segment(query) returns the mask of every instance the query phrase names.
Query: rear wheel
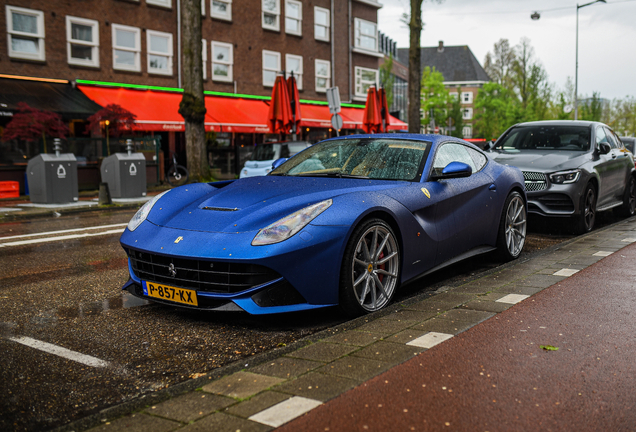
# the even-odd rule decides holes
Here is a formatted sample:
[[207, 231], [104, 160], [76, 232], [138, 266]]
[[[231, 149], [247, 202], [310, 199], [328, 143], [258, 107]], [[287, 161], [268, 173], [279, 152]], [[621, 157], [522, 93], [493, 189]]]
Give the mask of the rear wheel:
[[634, 176], [630, 176], [630, 177], [625, 189], [622, 206], [616, 208], [617, 212], [620, 216], [628, 217], [633, 216], [636, 212], [636, 180]]
[[596, 190], [593, 184], [589, 183], [587, 184], [584, 194], [581, 199], [582, 199], [580, 207], [580, 213], [576, 220], [576, 229], [577, 233], [582, 234], [589, 232], [593, 229], [596, 215], [596, 203], [597, 199]]
[[356, 228], [345, 250], [342, 266], [340, 282], [340, 307], [349, 315], [355, 316], [376, 311], [388, 305], [393, 297], [398, 286], [401, 256], [398, 243], [390, 226], [381, 219], [370, 219]]
[[525, 202], [519, 192], [513, 191], [508, 196], [504, 205], [499, 227], [497, 243], [498, 253], [501, 258], [507, 261], [515, 259], [519, 256], [524, 246], [526, 237], [527, 214]]

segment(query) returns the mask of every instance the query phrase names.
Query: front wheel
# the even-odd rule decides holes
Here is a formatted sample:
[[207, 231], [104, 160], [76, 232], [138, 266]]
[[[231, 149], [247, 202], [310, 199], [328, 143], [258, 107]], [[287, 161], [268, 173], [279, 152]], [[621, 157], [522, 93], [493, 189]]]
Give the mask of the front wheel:
[[167, 174], [166, 181], [172, 186], [179, 186], [183, 185], [187, 183], [189, 179], [189, 174], [186, 168], [180, 165], [173, 165], [169, 170]]
[[597, 202], [596, 190], [592, 184], [588, 182], [581, 202], [580, 209], [580, 213], [576, 221], [576, 230], [578, 234], [584, 234], [591, 231], [594, 227], [596, 212], [596, 200]]
[[381, 219], [370, 219], [356, 228], [345, 250], [342, 266], [340, 282], [340, 305], [346, 314], [355, 316], [376, 311], [388, 305], [393, 297], [399, 284], [399, 280], [401, 256], [398, 243], [391, 227]]
[[636, 212], [636, 180], [634, 176], [630, 176], [629, 180], [627, 183], [623, 198], [623, 202], [622, 206], [616, 208], [617, 212], [619, 216], [628, 217], [633, 216]]
[[526, 237], [527, 214], [525, 202], [522, 196], [519, 192], [513, 191], [508, 196], [504, 205], [500, 221], [497, 240], [497, 246], [499, 255], [503, 260], [508, 261], [518, 258], [524, 246]]

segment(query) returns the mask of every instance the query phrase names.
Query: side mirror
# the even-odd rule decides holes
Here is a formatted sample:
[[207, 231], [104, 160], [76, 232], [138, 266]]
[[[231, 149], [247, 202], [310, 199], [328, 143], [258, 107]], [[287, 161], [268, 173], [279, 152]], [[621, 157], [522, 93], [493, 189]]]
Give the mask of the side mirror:
[[276, 169], [277, 168], [289, 159], [287, 158], [280, 158], [276, 160], [272, 163], [272, 170]]
[[495, 141], [494, 139], [490, 141], [485, 145], [484, 150], [489, 151], [493, 150], [495, 146]]
[[603, 155], [606, 154], [610, 153], [611, 149], [610, 145], [607, 143], [599, 143], [599, 153]]
[[433, 175], [432, 180], [450, 179], [457, 178], [463, 178], [468, 177], [472, 175], [472, 168], [468, 165], [464, 163], [455, 161], [450, 163], [442, 170], [441, 174]]

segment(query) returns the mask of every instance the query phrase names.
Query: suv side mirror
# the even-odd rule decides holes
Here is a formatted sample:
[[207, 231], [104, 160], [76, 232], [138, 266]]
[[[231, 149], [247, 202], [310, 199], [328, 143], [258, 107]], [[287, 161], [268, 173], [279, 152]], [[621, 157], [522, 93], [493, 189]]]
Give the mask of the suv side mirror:
[[610, 145], [607, 143], [606, 143], [602, 142], [604, 143], [599, 143], [599, 153], [603, 155], [606, 154], [610, 153], [611, 149]]

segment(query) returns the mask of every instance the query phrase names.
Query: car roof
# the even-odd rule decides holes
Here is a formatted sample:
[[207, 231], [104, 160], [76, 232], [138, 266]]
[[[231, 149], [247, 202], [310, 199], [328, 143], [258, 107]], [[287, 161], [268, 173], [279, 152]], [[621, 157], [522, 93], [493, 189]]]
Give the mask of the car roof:
[[514, 127], [540, 126], [579, 126], [590, 127], [594, 125], [599, 125], [608, 126], [603, 123], [594, 121], [578, 120], [546, 120], [542, 121], [538, 121], [519, 123], [513, 126]]
[[449, 140], [461, 142], [467, 145], [477, 148], [474, 144], [463, 140], [459, 138], [444, 135], [432, 134], [394, 133], [381, 133], [377, 134], [363, 134], [349, 135], [331, 138], [323, 141], [327, 141], [345, 139], [391, 139], [402, 140], [425, 141], [434, 144], [438, 144]]

